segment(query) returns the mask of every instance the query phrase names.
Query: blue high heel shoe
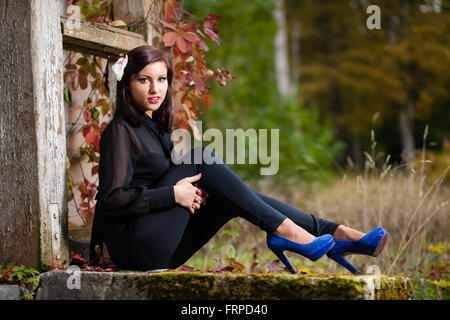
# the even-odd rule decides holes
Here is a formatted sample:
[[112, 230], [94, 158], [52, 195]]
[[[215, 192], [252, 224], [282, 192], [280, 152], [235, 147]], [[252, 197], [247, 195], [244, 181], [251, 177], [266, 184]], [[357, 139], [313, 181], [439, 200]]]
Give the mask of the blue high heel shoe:
[[385, 229], [380, 226], [376, 228], [369, 233], [364, 236], [360, 239], [355, 241], [343, 240], [335, 240], [335, 246], [331, 250], [327, 252], [327, 256], [341, 265], [347, 269], [351, 272], [355, 274], [361, 273], [347, 261], [343, 256], [350, 254], [362, 254], [377, 257], [384, 247], [387, 241], [388, 235]]
[[296, 269], [284, 253], [284, 250], [286, 250], [294, 252], [304, 256], [313, 261], [317, 260], [321, 257], [334, 246], [335, 242], [332, 236], [328, 234], [316, 238], [315, 240], [308, 244], [300, 244], [289, 240], [281, 236], [272, 234], [267, 234], [267, 245], [274, 253], [286, 266], [292, 274], [298, 273]]

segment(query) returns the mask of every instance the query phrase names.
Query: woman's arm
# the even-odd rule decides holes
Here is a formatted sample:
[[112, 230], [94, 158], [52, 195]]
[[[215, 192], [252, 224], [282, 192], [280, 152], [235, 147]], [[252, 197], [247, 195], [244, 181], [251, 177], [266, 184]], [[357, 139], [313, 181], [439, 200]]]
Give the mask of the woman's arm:
[[105, 130], [102, 135], [100, 142], [100, 161], [99, 176], [100, 182], [99, 199], [102, 203], [105, 215], [117, 217], [138, 216], [154, 212], [166, 210], [176, 206], [174, 191], [174, 186], [170, 186], [151, 189], [145, 186], [130, 186], [135, 166], [138, 159], [131, 140], [130, 135], [126, 126], [118, 121], [113, 121]]

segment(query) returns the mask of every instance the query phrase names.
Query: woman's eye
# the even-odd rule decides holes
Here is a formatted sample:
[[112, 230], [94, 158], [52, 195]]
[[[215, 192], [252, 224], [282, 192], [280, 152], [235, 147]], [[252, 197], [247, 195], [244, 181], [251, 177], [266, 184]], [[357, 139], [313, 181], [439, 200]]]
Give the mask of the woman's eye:
[[[141, 83], [145, 83], [150, 79], [146, 78], [142, 78], [138, 79]], [[166, 80], [168, 78], [164, 77], [160, 77], [159, 80], [160, 81], [162, 82]]]

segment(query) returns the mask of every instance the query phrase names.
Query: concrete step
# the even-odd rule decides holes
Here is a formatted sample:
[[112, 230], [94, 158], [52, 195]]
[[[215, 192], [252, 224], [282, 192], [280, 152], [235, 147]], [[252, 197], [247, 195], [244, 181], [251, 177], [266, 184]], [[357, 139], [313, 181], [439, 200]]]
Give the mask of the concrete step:
[[[39, 300], [56, 299], [62, 299], [66, 300], [77, 299], [125, 300], [130, 299], [176, 299], [199, 300], [238, 299], [242, 300], [289, 299], [351, 299], [362, 300], [409, 299], [412, 294], [412, 281], [406, 277], [378, 275], [323, 275], [317, 276], [305, 275], [246, 273], [224, 272], [218, 273], [170, 271], [166, 272], [104, 272], [82, 271], [77, 270], [71, 273], [67, 270], [53, 270], [40, 274], [40, 286], [35, 292], [35, 298]], [[69, 229], [70, 250], [86, 258], [90, 255], [88, 251], [90, 236], [90, 228], [79, 227]]]
[[361, 275], [328, 275], [314, 276], [308, 275], [236, 273], [232, 272], [214, 273], [169, 271], [157, 272], [104, 272], [80, 271], [76, 266], [72, 266], [67, 270], [52, 270], [39, 275], [39, 286], [34, 289], [34, 298], [38, 300], [76, 300], [80, 299], [95, 300], [233, 300], [315, 300], [319, 299], [336, 300], [344, 299], [349, 300], [372, 300], [409, 299], [412, 294], [412, 284], [410, 279], [397, 276]]

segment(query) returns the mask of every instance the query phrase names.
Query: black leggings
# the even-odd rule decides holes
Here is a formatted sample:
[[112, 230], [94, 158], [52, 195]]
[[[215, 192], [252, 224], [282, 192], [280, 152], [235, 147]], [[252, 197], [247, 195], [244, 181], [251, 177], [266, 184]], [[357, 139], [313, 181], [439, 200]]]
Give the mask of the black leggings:
[[[206, 147], [200, 147], [192, 150], [185, 155], [181, 164], [171, 166], [155, 187], [169, 186], [177, 183], [181, 179], [201, 173], [201, 179], [195, 182], [209, 194], [205, 205], [191, 215], [188, 209], [178, 205], [173, 209], [161, 212], [148, 214], [134, 219], [116, 230], [122, 235], [116, 233], [115, 238], [119, 238], [114, 244], [106, 242], [113, 261], [122, 269], [147, 270], [166, 268], [178, 268], [201, 248], [219, 231], [221, 227], [231, 219], [239, 216], [258, 226], [262, 230], [272, 234], [287, 217], [316, 237], [325, 234], [333, 234], [339, 224], [315, 217], [299, 210], [287, 204], [258, 192], [242, 181], [213, 151]], [[199, 163], [194, 163], [194, 152], [208, 152], [209, 157], [213, 157], [217, 163], [209, 164], [203, 160]], [[190, 157], [191, 163], [185, 163]]]

